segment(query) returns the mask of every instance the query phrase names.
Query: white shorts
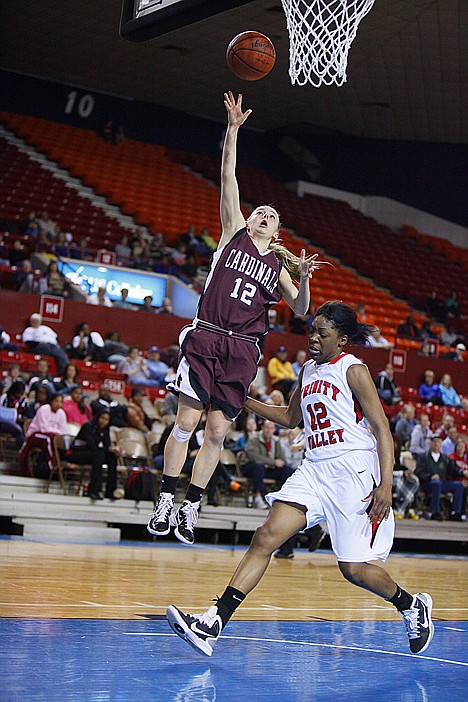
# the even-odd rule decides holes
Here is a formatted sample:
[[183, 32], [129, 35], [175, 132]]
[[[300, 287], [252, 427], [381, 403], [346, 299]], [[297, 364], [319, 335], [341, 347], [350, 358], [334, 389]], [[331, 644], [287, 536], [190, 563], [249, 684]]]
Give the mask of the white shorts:
[[285, 502], [297, 503], [306, 507], [307, 529], [326, 519], [333, 551], [339, 561], [359, 563], [377, 559], [385, 561], [392, 547], [394, 535], [394, 519], [392, 511], [387, 520], [382, 521], [375, 532], [366, 512], [370, 503], [361, 501], [380, 483], [380, 469], [377, 453], [369, 450], [355, 450], [328, 461], [314, 462], [305, 459], [291, 477], [287, 479], [279, 491], [267, 494], [265, 498], [270, 506], [277, 500]]

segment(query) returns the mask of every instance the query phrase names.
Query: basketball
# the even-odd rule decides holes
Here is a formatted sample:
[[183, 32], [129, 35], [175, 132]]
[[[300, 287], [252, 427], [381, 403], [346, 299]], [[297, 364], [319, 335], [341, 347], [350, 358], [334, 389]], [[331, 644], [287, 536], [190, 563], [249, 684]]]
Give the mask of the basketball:
[[255, 31], [246, 31], [239, 34], [232, 39], [227, 48], [226, 59], [228, 67], [235, 75], [243, 80], [250, 81], [255, 81], [265, 77], [274, 67], [276, 59], [276, 51], [274, 46], [270, 39], [262, 33]]

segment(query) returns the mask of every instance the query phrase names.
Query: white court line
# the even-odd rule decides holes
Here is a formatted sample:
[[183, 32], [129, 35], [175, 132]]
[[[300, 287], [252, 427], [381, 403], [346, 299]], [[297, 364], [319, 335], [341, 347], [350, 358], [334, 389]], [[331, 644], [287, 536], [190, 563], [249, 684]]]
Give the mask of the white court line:
[[[166, 611], [167, 605], [154, 605], [146, 603], [133, 602], [128, 605], [106, 604], [91, 602], [81, 601], [81, 603], [28, 603], [0, 602], [0, 607], [44, 607], [51, 608], [78, 607], [88, 605], [104, 608], [115, 609], [119, 608], [126, 609], [131, 609], [136, 605]], [[285, 612], [315, 612], [336, 611], [336, 607], [319, 607], [315, 608], [309, 607], [279, 607], [268, 605], [261, 605], [257, 607], [242, 606], [242, 611], [264, 612], [265, 609], [278, 610]], [[447, 608], [438, 607], [434, 610], [436, 613], [443, 612], [463, 612], [468, 611], [468, 608], [456, 607]], [[370, 608], [377, 609], [382, 609], [386, 611], [394, 611], [393, 607], [378, 605], [374, 605]], [[363, 607], [355, 608], [346, 607], [343, 611], [350, 612], [363, 612]], [[196, 610], [205, 608], [206, 604], [190, 607], [190, 609]], [[349, 621], [347, 620], [336, 620], [339, 621]]]
[[[468, 663], [457, 661], [421, 655], [375, 649], [370, 649], [361, 647], [329, 644], [301, 641], [296, 641], [281, 639], [273, 639], [253, 637], [231, 636], [222, 636], [223, 639], [239, 640], [256, 642], [289, 644], [322, 648], [327, 648], [354, 651], [359, 651], [369, 653], [375, 653], [394, 656], [407, 657], [419, 660], [425, 660], [456, 665], [464, 667], [468, 667]], [[166, 633], [140, 632], [123, 632], [124, 635], [133, 636], [176, 636], [176, 634]]]

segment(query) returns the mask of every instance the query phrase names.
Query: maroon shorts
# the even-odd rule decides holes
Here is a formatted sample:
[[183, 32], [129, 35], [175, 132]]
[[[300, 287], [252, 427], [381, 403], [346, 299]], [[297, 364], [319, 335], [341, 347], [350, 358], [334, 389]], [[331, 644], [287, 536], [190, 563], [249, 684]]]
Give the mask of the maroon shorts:
[[181, 393], [201, 402], [206, 406], [222, 410], [229, 419], [235, 419], [245, 404], [249, 387], [255, 378], [261, 351], [256, 343], [205, 329], [188, 326], [183, 329], [180, 335], [181, 356], [174, 381], [166, 387], [177, 394]]

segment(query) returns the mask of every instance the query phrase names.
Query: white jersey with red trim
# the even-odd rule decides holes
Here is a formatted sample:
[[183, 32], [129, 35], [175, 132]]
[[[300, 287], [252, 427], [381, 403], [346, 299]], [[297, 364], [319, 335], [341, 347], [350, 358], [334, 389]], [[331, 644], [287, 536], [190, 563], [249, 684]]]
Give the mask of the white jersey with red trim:
[[362, 410], [347, 381], [347, 370], [351, 365], [366, 365], [352, 354], [343, 353], [332, 361], [318, 366], [312, 359], [304, 365], [301, 390], [301, 408], [304, 420], [306, 439], [306, 458], [311, 461], [324, 461], [353, 450], [369, 450], [376, 449], [376, 440], [369, 428], [367, 420], [363, 415]]

